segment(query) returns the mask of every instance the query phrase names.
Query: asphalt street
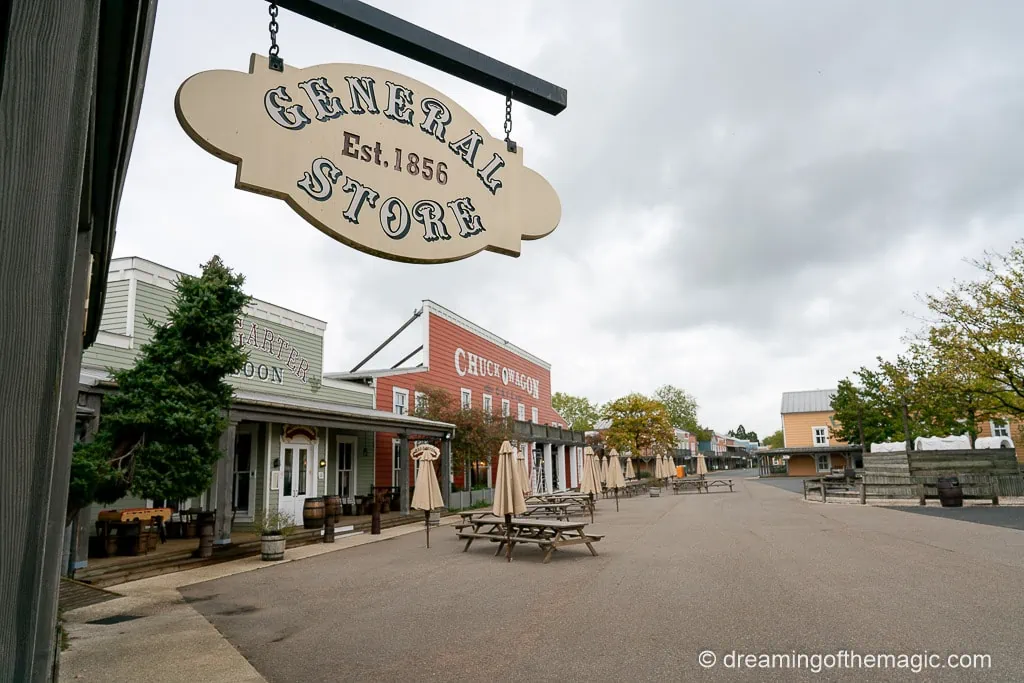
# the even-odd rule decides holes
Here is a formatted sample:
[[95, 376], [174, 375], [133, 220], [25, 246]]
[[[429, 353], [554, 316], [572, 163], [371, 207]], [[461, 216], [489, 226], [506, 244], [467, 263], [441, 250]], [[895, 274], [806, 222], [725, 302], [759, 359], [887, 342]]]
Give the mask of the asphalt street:
[[[1024, 680], [1024, 658], [1020, 646], [1024, 576], [1024, 534], [1016, 530], [873, 507], [812, 504], [776, 486], [746, 479], [753, 471], [735, 471], [736, 493], [687, 494], [623, 499], [617, 514], [612, 500], [601, 500], [593, 532], [606, 534], [593, 558], [583, 546], [564, 549], [546, 566], [535, 548], [519, 548], [512, 564], [494, 556], [490, 544], [476, 544], [465, 554], [451, 527], [436, 530], [428, 550], [420, 533], [182, 588], [183, 595], [270, 681], [517, 681], [720, 680], [783, 681]], [[989, 655], [992, 663], [985, 669], [934, 668], [952, 654]], [[894, 656], [883, 668], [837, 668], [871, 655]], [[791, 668], [777, 656], [774, 669], [761, 655], [804, 656], [803, 668]], [[714, 653], [715, 665], [704, 669], [697, 660], [704, 649]]]

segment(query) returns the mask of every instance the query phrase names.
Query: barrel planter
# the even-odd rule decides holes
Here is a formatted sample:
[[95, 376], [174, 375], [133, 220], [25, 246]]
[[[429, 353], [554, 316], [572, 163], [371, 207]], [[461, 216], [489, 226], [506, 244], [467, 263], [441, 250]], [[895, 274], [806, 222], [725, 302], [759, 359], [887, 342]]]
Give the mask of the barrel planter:
[[942, 477], [937, 479], [937, 489], [941, 507], [963, 507], [963, 492], [958, 478], [954, 477]]
[[440, 520], [440, 511], [430, 511], [428, 517], [428, 521], [429, 525], [435, 527], [439, 526]]
[[325, 510], [324, 499], [320, 497], [314, 497], [305, 499], [303, 510], [303, 524], [305, 529], [315, 529], [322, 528], [324, 524]]
[[650, 497], [660, 497], [661, 488], [656, 486], [652, 486], [648, 488], [648, 492]]
[[286, 542], [285, 537], [279, 533], [272, 533], [261, 535], [261, 559], [264, 561], [277, 561], [283, 559]]
[[199, 547], [195, 553], [195, 556], [201, 558], [208, 558], [212, 556], [213, 552], [213, 543], [216, 512], [212, 511], [204, 511], [197, 514], [197, 523], [200, 540]]
[[325, 515], [330, 521], [332, 523], [336, 525], [340, 523], [342, 514], [342, 505], [340, 496], [336, 495], [329, 495], [324, 497]]

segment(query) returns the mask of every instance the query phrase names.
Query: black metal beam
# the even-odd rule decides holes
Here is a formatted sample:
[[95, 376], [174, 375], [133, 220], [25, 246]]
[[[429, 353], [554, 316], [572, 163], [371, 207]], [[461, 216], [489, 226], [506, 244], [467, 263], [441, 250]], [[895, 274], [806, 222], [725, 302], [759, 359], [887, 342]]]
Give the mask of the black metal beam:
[[422, 314], [423, 309], [421, 308], [413, 312], [412, 317], [408, 320], [386, 340], [377, 347], [350, 371], [352, 374], [356, 372], [371, 359], [384, 348]]
[[417, 353], [423, 349], [423, 345], [421, 345], [411, 352], [405, 357], [389, 368], [391, 369], [396, 369], [411, 358]]
[[[509, 95], [518, 102], [553, 115], [558, 114], [567, 107], [567, 90], [558, 86], [357, 0], [274, 0], [278, 6], [322, 24], [326, 25], [500, 94]], [[287, 49], [286, 38], [283, 47]]]

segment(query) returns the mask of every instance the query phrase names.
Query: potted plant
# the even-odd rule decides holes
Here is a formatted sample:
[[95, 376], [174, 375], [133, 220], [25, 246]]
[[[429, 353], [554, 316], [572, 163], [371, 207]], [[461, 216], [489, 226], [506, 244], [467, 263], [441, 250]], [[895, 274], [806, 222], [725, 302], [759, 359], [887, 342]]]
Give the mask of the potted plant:
[[261, 535], [261, 559], [265, 561], [283, 560], [286, 541], [286, 536], [294, 525], [294, 520], [289, 514], [276, 511], [269, 513], [264, 513], [257, 516], [256, 525]]

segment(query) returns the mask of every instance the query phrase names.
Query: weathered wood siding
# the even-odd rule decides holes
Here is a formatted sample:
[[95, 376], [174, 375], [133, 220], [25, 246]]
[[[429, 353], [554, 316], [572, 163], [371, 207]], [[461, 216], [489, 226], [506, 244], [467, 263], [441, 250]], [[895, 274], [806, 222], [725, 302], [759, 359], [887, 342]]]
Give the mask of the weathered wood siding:
[[[785, 448], [792, 448], [810, 447], [815, 446], [813, 438], [813, 427], [830, 427], [832, 412], [813, 412], [811, 413], [790, 413], [782, 415], [784, 428]], [[842, 443], [832, 438], [831, 431], [829, 429], [829, 445], [838, 445]]]
[[[985, 483], [988, 477], [996, 477], [1001, 496], [1024, 496], [1024, 485], [1015, 451], [1010, 449], [980, 449], [976, 450], [914, 451], [907, 453], [864, 453], [864, 481], [869, 487], [869, 494], [885, 497], [904, 498], [917, 498], [917, 483], [924, 483], [932, 496], [938, 477], [958, 476], [962, 480], [961, 485], [967, 495], [987, 495], [988, 489]], [[874, 490], [870, 489], [871, 484], [888, 486]]]

